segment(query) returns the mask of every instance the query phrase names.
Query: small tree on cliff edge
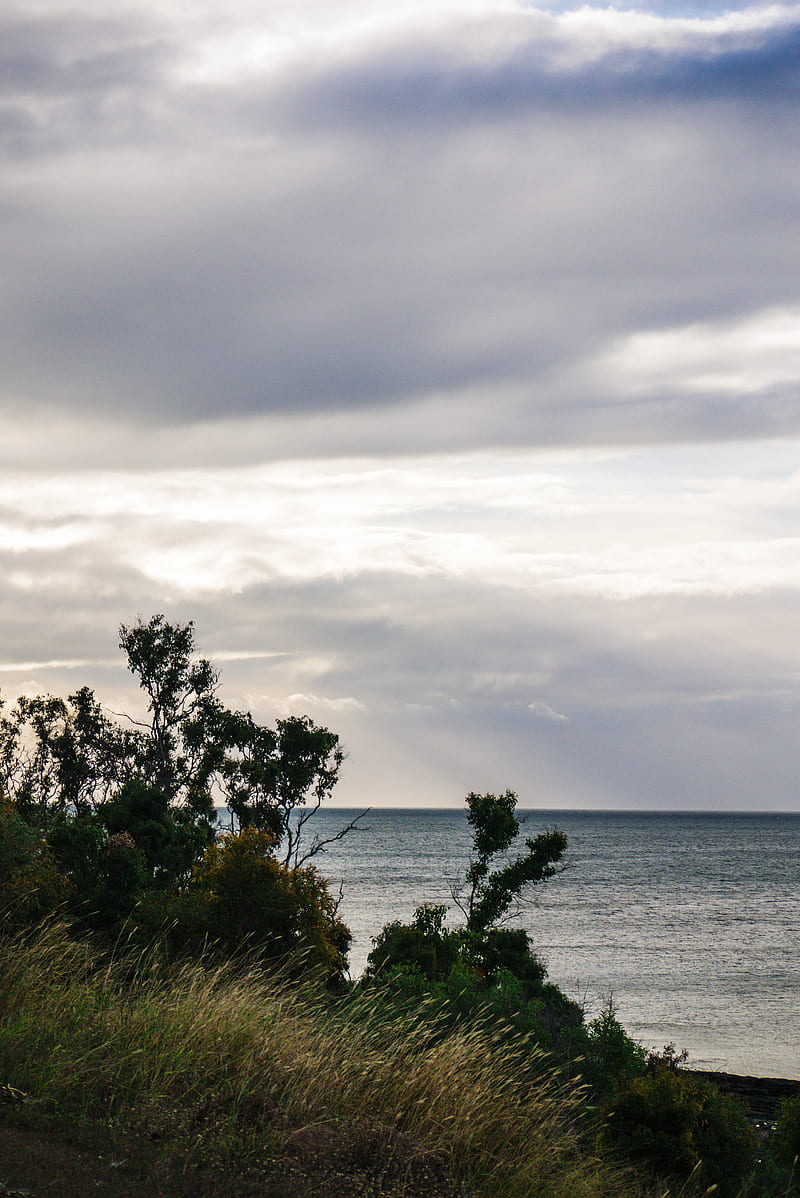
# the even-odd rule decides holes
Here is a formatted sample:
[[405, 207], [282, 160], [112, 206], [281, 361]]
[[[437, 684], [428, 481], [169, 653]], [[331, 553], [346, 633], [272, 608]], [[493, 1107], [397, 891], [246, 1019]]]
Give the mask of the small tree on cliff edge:
[[535, 953], [526, 929], [500, 926], [525, 906], [525, 889], [556, 875], [568, 841], [561, 831], [551, 830], [524, 841], [525, 851], [513, 859], [507, 855], [520, 830], [520, 822], [515, 814], [517, 795], [508, 790], [503, 795], [469, 793], [466, 798], [467, 819], [472, 831], [473, 856], [462, 878], [449, 880], [452, 897], [465, 919], [465, 925], [451, 930], [444, 927], [445, 905], [423, 905], [417, 909], [411, 923], [391, 922], [374, 938], [365, 978], [367, 984], [378, 982], [392, 1001], [417, 1003], [427, 995], [446, 1021], [490, 1013], [534, 1038], [549, 1050], [566, 1051], [582, 1021], [582, 1010], [546, 979], [546, 968]]
[[468, 866], [464, 880], [451, 880], [451, 896], [465, 917], [468, 931], [484, 934], [517, 909], [524, 900], [524, 890], [549, 878], [561, 870], [557, 867], [567, 847], [567, 839], [563, 832], [554, 829], [525, 840], [526, 852], [491, 871], [491, 864], [499, 855], [507, 853], [520, 831], [520, 822], [515, 813], [518, 800], [515, 792], [508, 790], [501, 795], [469, 793], [466, 798], [468, 822], [473, 830], [473, 848], [475, 855]]

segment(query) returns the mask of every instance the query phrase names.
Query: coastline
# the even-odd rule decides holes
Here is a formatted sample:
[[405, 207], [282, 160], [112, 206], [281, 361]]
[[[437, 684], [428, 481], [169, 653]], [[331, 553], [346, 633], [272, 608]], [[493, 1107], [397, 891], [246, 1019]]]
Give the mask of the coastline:
[[758, 1077], [737, 1074], [696, 1069], [687, 1066], [686, 1071], [710, 1081], [722, 1091], [740, 1099], [745, 1103], [754, 1119], [770, 1121], [774, 1119], [778, 1107], [783, 1100], [800, 1094], [800, 1080]]

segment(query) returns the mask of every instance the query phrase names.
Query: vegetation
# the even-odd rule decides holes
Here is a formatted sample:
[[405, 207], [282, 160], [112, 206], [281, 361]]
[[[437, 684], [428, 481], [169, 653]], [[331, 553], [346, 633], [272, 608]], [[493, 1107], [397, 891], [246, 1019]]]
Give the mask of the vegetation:
[[[784, 1100], [779, 1110], [775, 1126], [773, 1138], [773, 1147], [775, 1156], [782, 1164], [796, 1168], [800, 1155], [800, 1095], [793, 1098]], [[800, 1189], [800, 1175], [796, 1180], [796, 1187]]]
[[367, 998], [342, 1006], [254, 967], [244, 971], [194, 962], [170, 969], [152, 955], [110, 963], [54, 925], [32, 940], [0, 942], [0, 1077], [72, 1120], [110, 1118], [118, 1129], [161, 1137], [162, 1151], [176, 1160], [260, 1173], [263, 1181], [282, 1182], [275, 1192], [290, 1198], [354, 1195], [530, 1198], [595, 1198], [655, 1194], [604, 1153], [587, 1148], [582, 1139], [583, 1108], [579, 1092], [555, 1075], [545, 1057], [525, 1042], [500, 1041], [489, 1028], [471, 1025], [434, 1038], [424, 1015], [392, 1017]]
[[324, 880], [311, 865], [291, 869], [274, 858], [275, 838], [249, 827], [236, 836], [227, 836], [204, 852], [183, 889], [162, 894], [151, 890], [139, 900], [126, 925], [134, 940], [146, 946], [156, 939], [176, 957], [211, 955], [230, 960], [245, 951], [250, 961], [280, 960], [289, 972], [316, 972], [329, 986], [341, 986], [345, 975], [350, 932], [340, 918]]
[[567, 1061], [583, 1020], [581, 1009], [547, 980], [545, 966], [534, 952], [529, 935], [524, 929], [501, 926], [508, 914], [517, 910], [528, 888], [553, 876], [566, 848], [566, 837], [556, 829], [525, 840], [525, 852], [510, 861], [506, 856], [520, 830], [516, 793], [508, 791], [500, 795], [471, 793], [466, 797], [467, 819], [472, 829], [473, 855], [463, 880], [451, 883], [452, 894], [465, 919], [464, 926], [454, 929], [444, 927], [445, 905], [422, 905], [408, 925], [397, 921], [388, 924], [374, 940], [364, 984], [379, 986], [386, 1000], [408, 1008], [424, 997], [439, 1010], [438, 1019], [451, 1023], [475, 1017], [477, 1012], [532, 1036], [540, 1047], [557, 1050]]
[[[793, 1174], [800, 1141], [798, 1100], [783, 1107], [769, 1147], [760, 1146], [742, 1107], [685, 1069], [672, 1049], [649, 1055], [625, 1033], [610, 1003], [593, 1021], [552, 983], [527, 931], [511, 925], [533, 888], [563, 869], [565, 835], [554, 828], [521, 842], [516, 794], [468, 794], [465, 814], [472, 833], [472, 859], [450, 890], [464, 923], [446, 927], [446, 905], [420, 905], [410, 923], [391, 922], [375, 937], [365, 976], [355, 987], [347, 981], [348, 930], [313, 859], [329, 842], [306, 836], [306, 823], [335, 786], [343, 757], [336, 735], [304, 718], [282, 720], [270, 729], [219, 702], [217, 672], [194, 652], [193, 628], [154, 618], [120, 630], [120, 644], [145, 695], [145, 718], [110, 717], [87, 687], [64, 700], [39, 695], [0, 712], [0, 1086], [0, 1093], [30, 1094], [59, 1120], [96, 1119], [143, 1136], [157, 1129], [168, 1157], [234, 1171], [257, 1169], [283, 1198], [338, 1195], [542, 1198], [652, 1195], [717, 1193], [722, 1198], [777, 1198], [799, 1192]], [[219, 836], [212, 804], [224, 795], [238, 830]]]
[[29, 824], [50, 828], [55, 818], [92, 820], [132, 784], [151, 793], [178, 824], [193, 828], [197, 850], [214, 839], [214, 796], [224, 799], [240, 827], [254, 827], [274, 834], [286, 864], [298, 865], [325, 846], [318, 841], [305, 845], [302, 834], [306, 823], [335, 787], [344, 755], [336, 735], [303, 716], [278, 720], [274, 728], [258, 724], [249, 712], [227, 710], [218, 698], [219, 675], [210, 662], [195, 653], [193, 624], [170, 624], [162, 614], [120, 629], [120, 645], [146, 699], [146, 718], [110, 718], [88, 686], [64, 699], [49, 696], [21, 697], [9, 711], [0, 699], [0, 790]]
[[498, 925], [516, 905], [521, 904], [525, 888], [539, 883], [553, 876], [567, 846], [566, 836], [555, 829], [534, 838], [525, 838], [525, 853], [491, 871], [491, 865], [499, 855], [507, 853], [520, 831], [520, 823], [515, 813], [518, 800], [516, 794], [509, 790], [500, 795], [469, 793], [466, 798], [467, 822], [473, 830], [474, 856], [467, 869], [464, 883], [454, 882], [450, 889], [455, 902], [466, 918], [466, 927], [469, 932], [481, 934]]
[[668, 1051], [664, 1056], [652, 1055], [642, 1076], [631, 1078], [616, 1088], [605, 1108], [608, 1118], [602, 1135], [657, 1175], [679, 1179], [692, 1179], [702, 1192], [710, 1185], [721, 1198], [734, 1198], [753, 1169], [756, 1155], [756, 1134], [743, 1108], [736, 1100], [725, 1096], [709, 1082], [678, 1069]]
[[[274, 728], [258, 724], [250, 713], [225, 709], [218, 696], [218, 675], [209, 661], [195, 653], [193, 624], [173, 624], [158, 615], [120, 630], [120, 645], [144, 695], [144, 718], [110, 717], [87, 686], [65, 700], [48, 696], [21, 698], [9, 711], [0, 706], [0, 773], [6, 798], [0, 816], [0, 911], [12, 925], [22, 926], [63, 905], [75, 929], [115, 940], [122, 932], [138, 942], [158, 934], [176, 952], [198, 952], [213, 944], [223, 955], [246, 951], [268, 960], [288, 954], [338, 985], [344, 978], [349, 937], [325, 883], [309, 862], [329, 842], [304, 836], [307, 823], [335, 786], [344, 756], [336, 735], [303, 716], [279, 720]], [[214, 801], [226, 801], [239, 832], [218, 840]], [[332, 838], [337, 840], [353, 826], [354, 820]]]
[[453, 894], [466, 921], [458, 928], [445, 927], [445, 905], [422, 905], [408, 924], [394, 920], [374, 940], [362, 989], [378, 992], [383, 1003], [405, 1015], [424, 1006], [440, 1034], [479, 1022], [505, 1043], [516, 1043], [520, 1035], [547, 1052], [565, 1079], [580, 1073], [593, 1112], [594, 1144], [636, 1165], [642, 1174], [687, 1196], [705, 1194], [710, 1187], [722, 1198], [787, 1194], [787, 1168], [797, 1133], [797, 1118], [787, 1108], [778, 1143], [786, 1146], [765, 1155], [757, 1168], [758, 1141], [743, 1106], [682, 1067], [683, 1057], [667, 1047], [663, 1054], [649, 1054], [629, 1037], [617, 1019], [611, 1003], [586, 1025], [582, 1010], [551, 983], [526, 931], [502, 925], [508, 913], [518, 910], [527, 886], [553, 877], [567, 844], [562, 834], [555, 830], [525, 840], [526, 854], [507, 859], [519, 831], [514, 792], [467, 796], [467, 818], [473, 833], [473, 855], [463, 881], [453, 883]]
[[66, 901], [70, 893], [69, 883], [57, 866], [54, 853], [43, 839], [17, 813], [12, 804], [0, 798], [0, 910], [4, 911], [6, 923], [16, 927], [27, 927], [35, 924]]

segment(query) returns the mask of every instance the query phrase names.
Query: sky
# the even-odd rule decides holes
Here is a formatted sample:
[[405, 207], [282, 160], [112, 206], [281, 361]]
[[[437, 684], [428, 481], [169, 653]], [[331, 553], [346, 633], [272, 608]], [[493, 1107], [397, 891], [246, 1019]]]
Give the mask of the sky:
[[221, 667], [221, 698], [263, 720], [303, 713], [338, 732], [348, 753], [334, 801], [341, 806], [460, 806], [467, 790], [517, 790], [521, 807], [800, 810], [797, 763], [800, 710], [800, 3], [541, 4], [512, 0], [117, 0], [9, 0], [0, 17], [0, 694], [68, 693], [87, 683], [112, 710], [131, 710], [133, 684], [118, 647], [118, 626], [155, 613], [194, 623], [197, 645]]

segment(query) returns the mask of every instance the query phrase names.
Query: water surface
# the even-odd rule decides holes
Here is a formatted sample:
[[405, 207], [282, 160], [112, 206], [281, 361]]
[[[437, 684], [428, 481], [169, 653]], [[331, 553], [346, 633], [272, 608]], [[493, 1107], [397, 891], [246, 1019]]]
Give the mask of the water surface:
[[[798, 884], [800, 880], [800, 815], [538, 811], [526, 812], [526, 835], [557, 825], [570, 839], [566, 871], [534, 890], [535, 902], [519, 920], [529, 930], [553, 980], [594, 1012], [611, 995], [626, 1028], [648, 1047], [685, 1046], [695, 1067], [770, 1076], [800, 1078], [800, 955], [798, 951]], [[350, 964], [354, 976], [363, 969], [373, 936], [391, 919], [408, 920], [421, 902], [451, 902], [448, 879], [462, 875], [469, 853], [468, 827], [462, 810], [373, 810], [358, 830], [316, 860], [335, 888], [343, 884], [342, 914], [354, 933]], [[316, 826], [321, 835], [329, 834], [355, 813], [341, 810], [320, 811]]]

